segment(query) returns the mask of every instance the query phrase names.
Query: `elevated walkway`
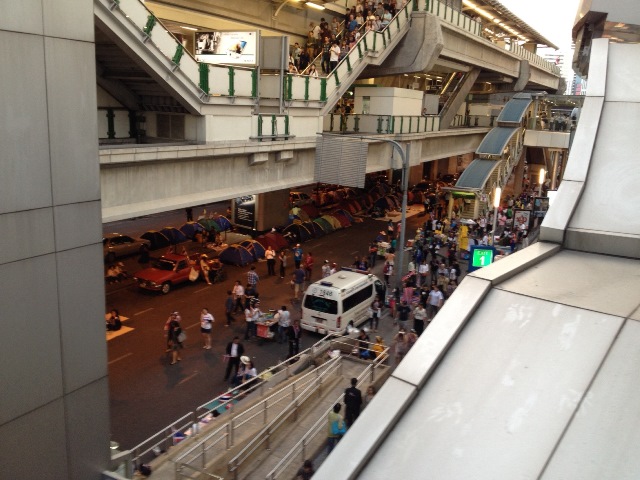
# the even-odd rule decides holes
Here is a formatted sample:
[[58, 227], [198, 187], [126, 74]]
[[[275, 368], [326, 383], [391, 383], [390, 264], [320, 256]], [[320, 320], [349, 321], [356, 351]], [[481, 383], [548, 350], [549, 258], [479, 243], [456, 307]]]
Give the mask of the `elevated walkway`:
[[[637, 371], [640, 355], [640, 227], [636, 219], [640, 196], [635, 187], [640, 181], [639, 160], [634, 133], [640, 129], [640, 94], [628, 81], [640, 75], [640, 64], [628, 60], [640, 57], [640, 45], [613, 43], [605, 39], [592, 41], [590, 86], [565, 174], [555, 199], [542, 224], [539, 242], [466, 277], [363, 414], [351, 437], [346, 436], [317, 472], [318, 478], [413, 478], [416, 471], [430, 472], [433, 479], [470, 478], [478, 479], [515, 478], [600, 480], [604, 478], [635, 479], [640, 469], [640, 435], [637, 425], [640, 408], [635, 400], [640, 392]], [[399, 455], [411, 458], [411, 462], [398, 462]]]

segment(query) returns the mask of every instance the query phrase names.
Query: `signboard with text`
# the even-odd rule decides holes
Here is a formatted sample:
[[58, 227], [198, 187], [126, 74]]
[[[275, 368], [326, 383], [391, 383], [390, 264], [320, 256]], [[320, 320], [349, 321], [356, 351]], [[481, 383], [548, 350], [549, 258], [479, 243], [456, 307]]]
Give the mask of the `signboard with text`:
[[197, 61], [213, 64], [244, 65], [255, 65], [257, 60], [258, 36], [257, 31], [239, 31], [235, 32], [223, 31], [204, 31], [195, 33], [196, 43], [195, 53]]
[[477, 245], [473, 245], [470, 249], [468, 272], [469, 273], [492, 264], [496, 254], [496, 250], [493, 246]]
[[236, 198], [234, 201], [233, 216], [234, 224], [238, 226], [250, 229], [255, 229], [256, 223], [256, 218], [258, 195], [247, 195], [245, 196]]

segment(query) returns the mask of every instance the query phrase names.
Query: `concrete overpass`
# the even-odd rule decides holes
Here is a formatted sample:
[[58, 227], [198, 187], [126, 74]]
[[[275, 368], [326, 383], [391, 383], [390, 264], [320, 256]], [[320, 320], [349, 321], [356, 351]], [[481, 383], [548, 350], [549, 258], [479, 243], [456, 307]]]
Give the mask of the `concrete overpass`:
[[[412, 142], [412, 165], [474, 151], [488, 129], [446, 131], [476, 80], [490, 78], [510, 90], [558, 88], [558, 68], [523, 48], [509, 51], [483, 37], [480, 23], [443, 3], [430, 0], [410, 1], [383, 32], [368, 31], [329, 77], [319, 79], [262, 72], [257, 68], [249, 69], [199, 64], [139, 0], [94, 0], [99, 117], [104, 139], [100, 155], [103, 221], [110, 221], [314, 182], [315, 135], [323, 129], [323, 118], [353, 83], [368, 78], [371, 84], [383, 76], [432, 71], [463, 72], [463, 80], [451, 95], [440, 116], [438, 131], [404, 134], [395, 139]], [[390, 150], [382, 145], [371, 147], [366, 171], [389, 169]], [[157, 143], [131, 145], [133, 137]]]

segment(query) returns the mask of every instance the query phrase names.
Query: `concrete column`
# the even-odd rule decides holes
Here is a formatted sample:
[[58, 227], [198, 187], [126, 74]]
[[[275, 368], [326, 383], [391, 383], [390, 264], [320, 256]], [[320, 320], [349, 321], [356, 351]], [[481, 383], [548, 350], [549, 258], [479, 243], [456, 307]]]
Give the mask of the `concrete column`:
[[440, 126], [441, 130], [448, 129], [452, 122], [461, 105], [465, 102], [467, 94], [469, 93], [480, 73], [480, 68], [475, 68], [467, 72], [463, 83], [458, 90], [453, 98], [449, 102], [447, 110], [441, 113], [441, 117]]

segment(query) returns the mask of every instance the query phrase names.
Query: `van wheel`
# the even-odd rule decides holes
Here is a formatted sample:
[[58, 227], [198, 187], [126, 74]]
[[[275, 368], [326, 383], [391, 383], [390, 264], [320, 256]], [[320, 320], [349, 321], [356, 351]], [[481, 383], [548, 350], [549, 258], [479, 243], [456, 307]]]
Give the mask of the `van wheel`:
[[169, 293], [171, 289], [171, 284], [168, 282], [167, 282], [163, 284], [161, 290], [162, 294], [166, 294], [165, 295]]

